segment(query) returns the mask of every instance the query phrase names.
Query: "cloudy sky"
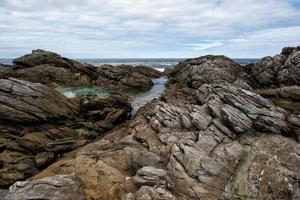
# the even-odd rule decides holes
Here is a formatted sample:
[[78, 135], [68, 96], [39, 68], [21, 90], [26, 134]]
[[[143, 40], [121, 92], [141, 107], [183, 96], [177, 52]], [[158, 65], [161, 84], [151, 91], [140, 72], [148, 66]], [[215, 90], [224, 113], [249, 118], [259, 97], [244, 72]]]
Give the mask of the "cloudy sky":
[[224, 54], [234, 58], [255, 58], [278, 53], [282, 47], [300, 45], [300, 0], [182, 0], [0, 0], [0, 58], [10, 58], [22, 55], [38, 48], [54, 51], [72, 58], [127, 58], [178, 57], [182, 58], [199, 56], [206, 54]]

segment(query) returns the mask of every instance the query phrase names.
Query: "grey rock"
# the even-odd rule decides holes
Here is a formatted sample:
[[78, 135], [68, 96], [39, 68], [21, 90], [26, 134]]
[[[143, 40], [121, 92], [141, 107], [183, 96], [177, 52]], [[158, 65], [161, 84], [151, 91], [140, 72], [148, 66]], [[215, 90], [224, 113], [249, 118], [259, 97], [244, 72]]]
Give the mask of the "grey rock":
[[133, 166], [137, 169], [147, 166], [158, 166], [166, 161], [165, 160], [163, 157], [162, 157], [156, 154], [149, 151], [135, 151], [132, 156], [132, 158]]
[[127, 194], [122, 197], [122, 200], [175, 200], [177, 199], [173, 194], [166, 190], [161, 188], [155, 188], [147, 186], [143, 186], [135, 193], [134, 194], [130, 193]]
[[86, 199], [84, 191], [78, 178], [75, 174], [70, 174], [68, 175], [58, 175], [51, 177], [30, 181], [17, 182], [9, 188], [9, 192], [4, 199], [7, 200], [17, 200], [38, 199], [61, 200], [61, 199], [70, 200], [84, 200]]
[[184, 61], [175, 66], [174, 69], [169, 76], [170, 78], [169, 82], [176, 83], [184, 84], [192, 87], [197, 88], [206, 83], [215, 83], [230, 82], [234, 82], [239, 74], [241, 70], [240, 66], [234, 62], [230, 59], [224, 56], [204, 56], [199, 58], [189, 59]]
[[138, 186], [153, 186], [165, 188], [167, 187], [167, 183], [168, 179], [169, 179], [167, 175], [167, 171], [165, 170], [152, 167], [143, 167], [137, 171], [137, 173], [133, 178], [133, 182]]
[[55, 154], [51, 152], [44, 152], [37, 154], [35, 157], [35, 163], [37, 167], [43, 167], [50, 164], [53, 161]]

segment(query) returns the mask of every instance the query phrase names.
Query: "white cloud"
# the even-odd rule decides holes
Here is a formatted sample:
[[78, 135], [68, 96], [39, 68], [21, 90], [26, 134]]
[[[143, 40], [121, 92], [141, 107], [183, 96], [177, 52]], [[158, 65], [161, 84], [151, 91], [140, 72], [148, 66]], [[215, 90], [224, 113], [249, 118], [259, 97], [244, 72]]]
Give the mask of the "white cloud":
[[[271, 41], [260, 39], [278, 36], [281, 42], [277, 42], [276, 38], [272, 41], [278, 49], [290, 43], [289, 34], [284, 35], [283, 30], [299, 26], [300, 10], [292, 6], [293, 0], [245, 0], [241, 1], [231, 0], [138, 0], [64, 0], [0, 0], [0, 57], [10, 56], [14, 57], [27, 52], [34, 48], [45, 48], [63, 53], [69, 56], [81, 57], [85, 56], [94, 57], [153, 57], [151, 56], [165, 57], [167, 53], [176, 56], [192, 56], [205, 50], [219, 52], [223, 54], [232, 53], [241, 54], [237, 49], [250, 53], [247, 48], [263, 48], [263, 45], [270, 45]], [[263, 37], [271, 30], [280, 30], [271, 33], [270, 37]], [[293, 40], [300, 41], [299, 35], [294, 34]], [[222, 46], [231, 46], [230, 51]], [[246, 44], [250, 41], [252, 45]]]
[[228, 55], [232, 57], [248, 57], [249, 55], [253, 55], [253, 57], [258, 57], [276, 54], [280, 52], [281, 48], [288, 46], [300, 46], [300, 26], [292, 26], [294, 27], [273, 28], [260, 30], [245, 34], [245, 35], [234, 38], [227, 41], [222, 46], [209, 50], [210, 52], [214, 52], [218, 54], [222, 54], [222, 52], [228, 50]]

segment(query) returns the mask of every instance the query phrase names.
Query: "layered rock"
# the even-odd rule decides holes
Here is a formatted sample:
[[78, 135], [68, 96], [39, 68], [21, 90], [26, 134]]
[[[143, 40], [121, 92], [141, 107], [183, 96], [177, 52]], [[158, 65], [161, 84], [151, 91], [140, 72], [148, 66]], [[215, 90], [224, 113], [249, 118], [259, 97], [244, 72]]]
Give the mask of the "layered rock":
[[[170, 75], [166, 91], [162, 97], [149, 103], [138, 111], [134, 119], [95, 142], [73, 151], [31, 179], [37, 179], [50, 176], [75, 172], [83, 182], [85, 191], [88, 199], [126, 199], [131, 200], [156, 199], [299, 199], [299, 183], [300, 147], [297, 139], [299, 123], [299, 115], [296, 111], [286, 110], [276, 105], [268, 99], [256, 93], [246, 71], [229, 59], [222, 57], [206, 56], [180, 63]], [[297, 90], [288, 87], [277, 91], [276, 95], [297, 100], [298, 96]]]
[[128, 119], [131, 111], [131, 107], [127, 101], [121, 97], [114, 97], [106, 99], [97, 100], [81, 99], [69, 99], [58, 93], [48, 87], [41, 84], [28, 82], [15, 79], [0, 79], [0, 182], [0, 186], [7, 186], [18, 180], [24, 179], [37, 173], [42, 169], [50, 164], [64, 153], [77, 148], [86, 144], [106, 131], [111, 130], [114, 126]]
[[144, 66], [140, 66], [134, 67], [126, 65], [117, 66], [117, 67], [109, 65], [104, 65], [100, 67], [99, 67], [97, 71], [99, 75], [95, 83], [103, 88], [111, 90], [131, 88], [151, 88], [153, 85], [151, 78], [157, 78], [163, 76], [163, 73], [160, 72], [154, 69], [149, 68]]
[[61, 56], [55, 53], [38, 49], [39, 50], [33, 50], [31, 54], [28, 54], [13, 60], [15, 72], [13, 76], [19, 79], [26, 80], [33, 82], [38, 82], [46, 84], [52, 86], [62, 85], [71, 86], [85, 86], [92, 85], [93, 80], [97, 79], [97, 68], [93, 66], [89, 65], [85, 65], [78, 62]]
[[8, 193], [4, 198], [4, 200], [17, 200], [38, 199], [61, 200], [61, 199], [68, 200], [85, 200], [86, 198], [80, 181], [74, 173], [69, 175], [59, 175], [38, 180], [31, 181], [20, 181], [11, 186]]
[[257, 87], [271, 87], [269, 86], [277, 87], [281, 85], [300, 85], [300, 47], [291, 48], [293, 47], [288, 47], [283, 49], [281, 53], [272, 57], [268, 56], [263, 58], [250, 69], [251, 71], [250, 76], [253, 81], [259, 84]]
[[197, 88], [205, 83], [213, 83], [234, 82], [237, 78], [237, 77], [241, 72], [241, 67], [236, 63], [232, 60], [224, 56], [213, 56], [207, 55], [209, 56], [198, 57], [200, 58], [189, 59], [182, 62], [175, 66], [173, 71], [169, 75], [168, 84], [178, 83], [182, 85], [185, 85], [192, 88]]
[[89, 64], [83, 64], [76, 61], [61, 56], [55, 53], [38, 49], [39, 50], [33, 50], [31, 54], [28, 54], [13, 60], [14, 65], [8, 71], [8, 66], [2, 67], [0, 69], [0, 77], [5, 78], [12, 77], [33, 82], [42, 83], [52, 87], [61, 86], [85, 86], [98, 85], [105, 89], [115, 89], [134, 88], [151, 88], [153, 84], [151, 78], [157, 78], [165, 75], [161, 72], [152, 68], [144, 66], [103, 66], [99, 68]]
[[[275, 100], [281, 99], [290, 100], [296, 104], [299, 100], [297, 69], [298, 65], [296, 61], [298, 48], [288, 48], [283, 50], [281, 57], [287, 56], [291, 61], [280, 64], [279, 57], [273, 67], [279, 69], [274, 78], [263, 77], [268, 81], [257, 84], [259, 74], [255, 75], [254, 71], [273, 68], [266, 64], [256, 64], [243, 68], [224, 56], [206, 56], [182, 62], [170, 73], [166, 91], [161, 97], [150, 102], [139, 110], [134, 118], [95, 141], [68, 153], [36, 175], [30, 178], [31, 183], [47, 177], [75, 173], [81, 182], [87, 199], [117, 199], [132, 200], [155, 199], [279, 199], [298, 199], [300, 195], [299, 175], [300, 155], [299, 135], [300, 117], [297, 109], [277, 104]], [[83, 130], [78, 126], [78, 122], [86, 129], [95, 130], [99, 128], [106, 130], [125, 119], [123, 109], [126, 104], [119, 101], [108, 105], [117, 107], [116, 111], [106, 113], [106, 108], [101, 107], [104, 100], [91, 101], [81, 100], [79, 110], [76, 105], [66, 121], [74, 122], [72, 115], [77, 119], [70, 130]], [[35, 154], [35, 166], [49, 162], [53, 157], [52, 150]], [[117, 81], [122, 72], [105, 65], [101, 73]], [[277, 79], [283, 70], [284, 77], [293, 77], [287, 82]], [[16, 169], [25, 169], [22, 159], [21, 165], [14, 164]], [[272, 70], [266, 70], [268, 74], [273, 75]], [[27, 193], [34, 191], [31, 187]], [[25, 145], [28, 150], [31, 145]], [[54, 157], [58, 155], [54, 150]], [[125, 77], [130, 77], [129, 72]], [[128, 67], [122, 66], [130, 71]]]

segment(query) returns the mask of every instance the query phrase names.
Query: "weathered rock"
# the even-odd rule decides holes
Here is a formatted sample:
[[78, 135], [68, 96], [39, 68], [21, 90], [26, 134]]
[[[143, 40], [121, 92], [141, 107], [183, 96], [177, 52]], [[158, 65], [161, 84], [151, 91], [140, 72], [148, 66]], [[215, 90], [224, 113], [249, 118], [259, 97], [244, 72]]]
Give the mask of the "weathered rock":
[[[96, 141], [68, 153], [40, 173], [30, 179], [34, 180], [59, 174], [76, 173], [82, 182], [88, 199], [203, 199], [296, 199], [299, 195], [299, 171], [300, 157], [298, 140], [300, 123], [299, 113], [295, 110], [285, 110], [277, 106], [270, 100], [263, 97], [252, 90], [261, 84], [276, 86], [277, 75], [272, 74], [269, 69], [270, 78], [256, 85], [252, 85], [253, 78], [251, 68], [242, 71], [241, 67], [229, 59], [224, 57], [205, 56], [197, 59], [186, 61], [178, 65], [170, 75], [166, 91], [160, 99], [155, 99], [139, 110], [133, 119], [116, 128]], [[107, 121], [108, 111], [92, 101], [85, 100], [80, 109], [81, 116], [89, 119], [88, 126], [94, 128], [97, 122], [103, 120]], [[297, 89], [291, 81], [292, 86], [265, 93], [288, 100], [299, 101]], [[106, 75], [111, 80], [118, 81], [121, 75], [109, 69]], [[32, 165], [28, 162], [15, 165], [20, 170], [30, 170]], [[287, 57], [298, 49], [285, 49], [280, 57]], [[26, 143], [26, 149], [37, 149], [30, 143]], [[112, 114], [108, 116], [120, 116], [112, 108]], [[124, 104], [117, 104], [117, 108], [121, 110]], [[270, 70], [275, 61], [271, 59]]]
[[100, 67], [99, 67], [97, 71], [99, 74], [97, 81], [96, 79], [96, 84], [106, 89], [112, 90], [113, 89], [136, 88], [151, 88], [153, 84], [151, 78], [155, 78], [159, 76], [159, 71], [145, 67], [137, 67], [137, 69], [134, 67], [126, 65], [116, 66], [118, 67], [108, 65], [104, 65]]
[[47, 84], [68, 85], [67, 82], [72, 80], [74, 76], [72, 76], [72, 74], [68, 68], [62, 68], [57, 67], [47, 64], [35, 66], [33, 67], [20, 69], [15, 72], [15, 77], [22, 80], [26, 80], [37, 83]]
[[67, 98], [45, 86], [40, 84], [33, 84], [25, 81], [21, 81], [16, 79], [0, 79], [0, 83], [1, 87], [0, 92], [0, 121], [23, 123], [33, 123], [42, 122], [60, 119], [69, 119], [74, 117], [78, 112], [78, 105], [74, 102], [67, 99]]
[[145, 66], [136, 66], [135, 65], [134, 70], [139, 72], [143, 74], [148, 77], [153, 78], [158, 78], [164, 76], [164, 73], [157, 70], [153, 68]]
[[177, 83], [184, 84], [188, 86], [193, 88], [197, 88], [206, 83], [219, 83], [228, 82], [233, 83], [237, 78], [237, 77], [241, 72], [241, 67], [230, 59], [224, 56], [204, 56], [199, 58], [189, 59], [178, 64], [174, 69], [169, 76], [169, 81], [168, 79], [169, 84]]
[[9, 193], [5, 196], [4, 200], [17, 200], [38, 199], [61, 200], [61, 199], [70, 200], [84, 200], [86, 199], [84, 191], [78, 178], [75, 174], [71, 174], [67, 175], [59, 175], [42, 179], [31, 181], [21, 181], [17, 182], [9, 188]]
[[281, 54], [279, 54], [273, 57], [264, 57], [256, 64], [250, 69], [251, 73], [250, 75], [254, 82], [258, 82], [260, 87], [266, 87], [284, 85], [288, 86], [289, 85], [299, 85], [300, 81], [299, 79], [300, 75], [300, 47], [290, 48], [283, 49]]
[[123, 200], [176, 200], [176, 197], [166, 190], [161, 188], [155, 188], [147, 186], [142, 186], [134, 195], [131, 193], [129, 193], [123, 196], [122, 199]]
[[164, 188], [166, 188], [168, 183], [169, 179], [167, 175], [167, 171], [165, 170], [152, 167], [143, 167], [137, 171], [137, 174], [133, 177], [133, 181], [136, 185], [141, 186], [154, 186]]
[[53, 161], [55, 154], [51, 152], [44, 152], [37, 154], [35, 157], [35, 164], [37, 167], [41, 167], [49, 165]]
[[148, 151], [137, 151], [133, 153], [132, 157], [133, 167], [136, 167], [134, 168], [139, 169], [146, 166], [158, 166], [158, 167], [165, 162], [165, 159], [162, 157], [152, 152]]
[[[115, 125], [126, 120], [130, 117], [131, 107], [125, 98], [120, 97], [97, 100], [83, 100], [69, 99], [55, 91], [39, 83], [32, 83], [15, 79], [0, 79], [0, 164], [0, 186], [8, 186], [18, 180], [22, 180], [35, 174], [53, 162], [58, 157], [62, 154], [84, 145], [96, 138], [104, 132], [113, 128], [112, 122]], [[99, 116], [92, 115], [87, 114], [96, 111], [103, 113]], [[96, 128], [89, 126], [86, 124], [94, 124]]]
[[105, 89], [119, 90], [131, 88], [139, 88], [150, 89], [153, 85], [151, 78], [159, 78], [165, 74], [153, 68], [145, 66], [137, 66], [135, 67], [127, 65], [115, 66], [105, 65], [98, 68], [90, 64], [83, 64], [76, 61], [61, 56], [55, 53], [38, 49], [37, 50], [33, 50], [31, 54], [28, 54], [13, 60], [13, 66], [0, 66], [0, 78], [7, 78], [12, 77], [33, 82], [42, 83], [52, 87], [63, 86], [68, 86], [77, 87], [97, 85]]

